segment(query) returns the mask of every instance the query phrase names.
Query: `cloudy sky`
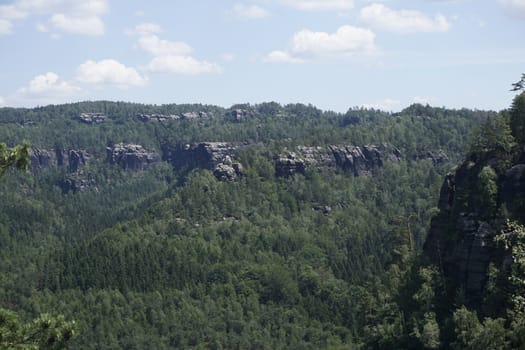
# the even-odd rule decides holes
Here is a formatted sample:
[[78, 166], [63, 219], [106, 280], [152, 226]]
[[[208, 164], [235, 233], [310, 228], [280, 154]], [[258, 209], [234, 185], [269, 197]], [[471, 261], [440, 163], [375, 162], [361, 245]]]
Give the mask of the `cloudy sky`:
[[152, 103], [207, 103], [227, 107], [235, 103], [274, 101], [282, 103], [311, 103], [323, 109], [343, 112], [353, 106], [364, 106], [396, 111], [416, 102], [455, 108], [500, 109], [508, 107], [513, 95], [508, 89], [525, 71], [525, 0], [176, 0], [169, 1], [151, 0], [0, 0], [0, 106], [31, 106], [100, 99]]

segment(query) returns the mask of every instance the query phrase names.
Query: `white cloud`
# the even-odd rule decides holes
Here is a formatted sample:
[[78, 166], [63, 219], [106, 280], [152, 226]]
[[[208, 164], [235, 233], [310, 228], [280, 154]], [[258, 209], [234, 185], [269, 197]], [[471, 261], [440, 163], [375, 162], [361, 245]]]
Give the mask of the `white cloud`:
[[104, 32], [104, 25], [101, 16], [108, 12], [109, 7], [106, 0], [85, 0], [81, 1], [73, 0], [17, 0], [9, 5], [0, 5], [0, 20], [11, 23], [17, 20], [23, 20], [32, 16], [41, 16], [48, 17], [49, 24], [53, 26], [56, 30], [74, 34], [93, 35], [102, 35]]
[[186, 43], [166, 40], [160, 39], [157, 35], [151, 34], [147, 34], [143, 35], [140, 35], [137, 43], [138, 47], [151, 54], [156, 56], [167, 55], [186, 55], [190, 54], [193, 50], [190, 45]]
[[502, 5], [505, 11], [511, 16], [517, 18], [525, 19], [525, 0], [499, 0]]
[[0, 106], [4, 106], [5, 104], [5, 99], [4, 98], [0, 96]]
[[77, 75], [76, 80], [83, 83], [102, 85], [115, 85], [122, 88], [126, 88], [130, 86], [140, 86], [146, 83], [147, 79], [141, 76], [134, 68], [128, 67], [121, 63], [113, 59], [104, 59], [106, 60], [95, 61], [89, 60], [80, 65], [77, 69]]
[[370, 54], [376, 51], [375, 42], [375, 34], [371, 31], [367, 29], [346, 25], [339, 27], [335, 33], [315, 32], [308, 30], [303, 30], [294, 34], [291, 47], [291, 52], [295, 55], [302, 57], [327, 57], [350, 56], [358, 54]]
[[270, 53], [265, 57], [263, 58], [263, 62], [270, 63], [302, 63], [305, 62], [301, 59], [294, 57], [293, 57], [288, 53], [284, 51], [276, 50]]
[[158, 24], [154, 23], [139, 23], [130, 34], [136, 34], [140, 36], [143, 35], [162, 33], [161, 27]]
[[221, 56], [222, 60], [226, 62], [231, 62], [235, 60], [235, 55], [231, 53], [223, 53]]
[[48, 27], [44, 24], [42, 23], [38, 23], [35, 25], [35, 29], [40, 32], [44, 33], [49, 31]]
[[370, 104], [366, 104], [362, 106], [367, 108], [380, 109], [378, 110], [389, 111], [398, 111], [402, 103], [398, 100], [389, 98], [384, 99], [384, 100]]
[[2, 19], [0, 19], [0, 36], [12, 34], [12, 24], [10, 21]]
[[372, 27], [389, 31], [401, 33], [424, 32], [445, 32], [450, 28], [450, 24], [444, 16], [439, 14], [432, 19], [419, 11], [411, 10], [401, 10], [397, 11], [389, 8], [382, 4], [376, 3], [362, 8], [360, 12], [360, 19]]
[[72, 17], [61, 13], [59, 14], [55, 14], [51, 17], [50, 21], [54, 28], [58, 29], [67, 33], [77, 34], [81, 34], [93, 36], [99, 36], [104, 34], [104, 24], [102, 20], [96, 16], [84, 17]]
[[134, 34], [138, 35], [137, 47], [153, 56], [146, 69], [152, 72], [159, 73], [168, 73], [188, 75], [193, 75], [209, 73], [221, 73], [222, 69], [218, 64], [196, 59], [190, 55], [194, 49], [185, 42], [172, 41], [159, 38], [155, 33], [161, 33], [161, 27], [154, 23], [142, 23], [137, 26], [133, 32]]
[[307, 11], [336, 11], [349, 10], [354, 7], [354, 0], [279, 0], [280, 3], [300, 10]]
[[263, 61], [269, 63], [300, 63], [309, 60], [323, 58], [345, 58], [362, 55], [373, 55], [379, 52], [375, 44], [375, 35], [371, 30], [347, 25], [339, 27], [335, 33], [317, 32], [305, 29], [295, 33], [292, 39], [290, 47], [288, 51], [277, 50], [272, 52], [265, 57]]
[[27, 87], [18, 88], [15, 100], [30, 100], [39, 103], [52, 103], [62, 101], [70, 97], [77, 95], [81, 90], [80, 88], [60, 79], [56, 73], [52, 72], [47, 72], [47, 73], [34, 77], [29, 83]]
[[269, 16], [269, 12], [265, 9], [257, 5], [246, 5], [238, 3], [234, 7], [233, 11], [238, 18], [245, 19], [261, 19]]
[[160, 73], [170, 73], [186, 75], [195, 75], [207, 73], [221, 73], [222, 69], [219, 65], [205, 61], [200, 61], [190, 56], [175, 56], [171, 55], [169, 56], [159, 56], [152, 59], [148, 66], [150, 71]]

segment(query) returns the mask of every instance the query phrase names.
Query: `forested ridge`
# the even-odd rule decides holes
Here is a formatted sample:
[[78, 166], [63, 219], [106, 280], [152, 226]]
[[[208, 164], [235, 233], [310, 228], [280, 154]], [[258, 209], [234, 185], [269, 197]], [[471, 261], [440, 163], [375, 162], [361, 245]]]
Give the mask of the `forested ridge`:
[[[182, 348], [207, 349], [328, 349], [492, 348], [481, 341], [501, 339], [498, 349], [522, 344], [519, 311], [510, 299], [499, 300], [495, 279], [507, 280], [509, 270], [493, 264], [482, 307], [469, 301], [463, 285], [450, 285], [440, 265], [421, 252], [431, 223], [447, 220], [440, 193], [445, 175], [466, 157], [476, 164], [483, 186], [468, 190], [482, 196], [483, 208], [501, 213], [485, 221], [519, 220], [519, 203], [509, 208], [498, 194], [505, 172], [520, 159], [521, 135], [519, 94], [509, 111], [495, 112], [450, 109], [413, 105], [396, 114], [354, 107], [344, 114], [320, 110], [311, 105], [266, 103], [225, 108], [203, 105], [149, 105], [102, 101], [24, 109], [0, 108], [0, 139], [10, 147], [30, 141], [33, 160], [30, 173], [9, 171], [0, 181], [0, 298], [3, 308], [16, 312], [25, 322], [45, 314], [76, 321], [76, 335], [67, 343], [73, 349], [159, 349]], [[203, 142], [229, 153], [210, 167], [176, 161], [181, 151], [199, 151]], [[469, 202], [463, 199], [451, 211], [457, 216]], [[231, 168], [237, 169], [234, 177], [224, 177], [220, 171]], [[312, 162], [304, 148], [323, 161]], [[493, 215], [473, 204], [480, 215]], [[278, 172], [280, 161], [290, 173]]]

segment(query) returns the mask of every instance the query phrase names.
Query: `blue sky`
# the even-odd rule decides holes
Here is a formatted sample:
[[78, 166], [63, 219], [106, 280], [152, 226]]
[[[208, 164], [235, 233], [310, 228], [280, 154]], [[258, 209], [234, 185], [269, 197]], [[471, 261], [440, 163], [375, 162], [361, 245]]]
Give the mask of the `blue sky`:
[[181, 0], [166, 1], [82, 0], [0, 0], [0, 106], [32, 106], [98, 99], [151, 103], [205, 103], [227, 107], [236, 103], [275, 101], [281, 103], [311, 103], [323, 109], [343, 112], [352, 107], [361, 106], [397, 111], [415, 102], [452, 108], [501, 109], [508, 107], [513, 95], [508, 89], [525, 71], [525, 0], [247, 0], [243, 1]]

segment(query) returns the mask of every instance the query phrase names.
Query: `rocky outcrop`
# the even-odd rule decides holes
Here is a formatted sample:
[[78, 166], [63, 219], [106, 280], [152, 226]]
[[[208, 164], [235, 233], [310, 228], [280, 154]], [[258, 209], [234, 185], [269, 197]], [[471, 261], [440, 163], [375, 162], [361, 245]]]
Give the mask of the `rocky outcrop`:
[[137, 119], [143, 122], [149, 122], [151, 121], [156, 122], [160, 122], [179, 119], [181, 118], [177, 115], [154, 114], [143, 114], [141, 113], [136, 115]]
[[157, 162], [161, 159], [153, 152], [146, 151], [142, 145], [134, 144], [118, 143], [106, 148], [107, 150], [107, 160], [110, 164], [114, 164], [118, 165], [124, 169], [137, 170], [143, 169], [150, 164]]
[[96, 180], [90, 176], [85, 177], [87, 178], [73, 177], [67, 177], [59, 181], [58, 185], [61, 189], [63, 193], [71, 193], [84, 192], [96, 186]]
[[335, 159], [337, 166], [344, 170], [352, 173], [356, 176], [371, 176], [376, 174], [384, 165], [384, 161], [398, 161], [401, 156], [400, 152], [395, 148], [384, 145], [366, 145], [361, 147], [357, 146], [331, 146], [329, 147]]
[[[500, 233], [505, 221], [501, 214], [522, 222], [525, 218], [523, 213], [525, 188], [525, 164], [516, 164], [506, 169], [509, 155], [494, 153], [470, 157], [453, 172], [447, 175], [441, 189], [438, 205], [439, 212], [431, 221], [431, 225], [423, 248], [426, 256], [441, 269], [455, 290], [464, 290], [467, 304], [474, 306], [481, 303], [487, 279], [487, 270], [490, 263], [504, 269], [505, 261], [509, 260], [508, 253], [493, 240], [494, 236]], [[481, 186], [480, 175], [488, 166], [495, 172], [494, 179], [497, 190], [492, 201], [488, 202]]]
[[502, 188], [502, 199], [510, 212], [514, 214], [514, 218], [519, 220], [524, 223], [525, 221], [525, 164], [516, 164], [507, 171]]
[[194, 112], [189, 112], [177, 114], [146, 114], [140, 113], [136, 115], [137, 119], [143, 122], [161, 122], [175, 120], [185, 120], [202, 119], [210, 117], [206, 112], [198, 111], [192, 111]]
[[54, 151], [44, 150], [36, 148], [32, 148], [30, 152], [30, 171], [33, 173], [42, 169], [57, 165], [56, 156]]
[[306, 164], [304, 159], [298, 157], [295, 152], [289, 152], [286, 154], [280, 155], [275, 162], [275, 168], [276, 176], [283, 177], [292, 176], [298, 174], [305, 174], [306, 168]]
[[108, 117], [102, 113], [81, 113], [78, 118], [81, 122], [88, 124], [99, 124], [105, 122]]
[[356, 176], [370, 176], [374, 175], [383, 167], [385, 162], [392, 161], [399, 161], [401, 157], [401, 152], [394, 147], [386, 145], [370, 145], [360, 146], [338, 145], [331, 145], [326, 148], [318, 146], [317, 147], [299, 146], [296, 152], [286, 152], [277, 157], [275, 162], [276, 176], [290, 176], [298, 173], [303, 175], [307, 168], [314, 167], [318, 168], [329, 167], [337, 167]]
[[233, 109], [226, 111], [225, 115], [225, 119], [229, 121], [236, 122], [241, 122], [252, 118], [255, 116], [255, 112], [251, 110], [244, 109], [240, 109], [236, 108], [238, 109]]
[[163, 158], [168, 161], [178, 170], [207, 169], [213, 171], [215, 176], [220, 180], [234, 180], [243, 173], [243, 168], [241, 164], [235, 160], [235, 155], [239, 147], [230, 143], [222, 142], [201, 142], [203, 143], [180, 144], [170, 147], [164, 147], [164, 154]]
[[81, 167], [87, 164], [91, 158], [91, 156], [86, 150], [62, 150], [64, 149], [46, 150], [33, 148], [30, 153], [30, 161], [31, 159], [30, 169], [33, 173], [43, 169], [51, 167], [67, 167], [68, 173], [75, 173], [79, 171]]

